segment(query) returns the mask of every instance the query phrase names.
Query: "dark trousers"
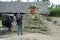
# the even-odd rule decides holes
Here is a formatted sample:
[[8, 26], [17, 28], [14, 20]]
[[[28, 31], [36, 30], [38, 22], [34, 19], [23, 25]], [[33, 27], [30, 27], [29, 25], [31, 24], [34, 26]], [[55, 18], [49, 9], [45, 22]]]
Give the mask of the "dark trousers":
[[17, 35], [21, 35], [20, 34], [22, 35], [22, 24], [17, 24]]

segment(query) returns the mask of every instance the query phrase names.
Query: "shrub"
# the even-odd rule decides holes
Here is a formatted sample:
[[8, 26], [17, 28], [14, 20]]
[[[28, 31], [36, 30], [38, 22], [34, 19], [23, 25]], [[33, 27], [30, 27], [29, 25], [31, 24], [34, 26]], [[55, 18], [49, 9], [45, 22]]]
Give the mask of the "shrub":
[[55, 16], [60, 17], [60, 7], [57, 8], [51, 9], [50, 10], [50, 15], [48, 16]]

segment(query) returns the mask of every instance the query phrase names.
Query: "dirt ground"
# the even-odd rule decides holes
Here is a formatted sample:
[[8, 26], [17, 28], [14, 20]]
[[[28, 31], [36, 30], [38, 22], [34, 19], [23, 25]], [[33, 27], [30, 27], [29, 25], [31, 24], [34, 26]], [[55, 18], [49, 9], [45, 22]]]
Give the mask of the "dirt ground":
[[1, 35], [2, 39], [1, 37], [0, 40], [60, 40], [60, 26], [58, 26], [54, 24], [53, 23], [48, 21], [45, 19], [41, 17], [41, 20], [48, 25], [46, 26], [49, 27], [51, 35], [49, 35], [38, 33], [28, 33], [24, 32], [23, 35], [17, 35], [17, 33], [16, 32], [12, 33], [2, 36]]
[[47, 35], [35, 33], [23, 33], [23, 35], [18, 35], [15, 33], [11, 33], [7, 35], [1, 36], [3, 38], [0, 38], [0, 40], [55, 40], [55, 38], [51, 35]]

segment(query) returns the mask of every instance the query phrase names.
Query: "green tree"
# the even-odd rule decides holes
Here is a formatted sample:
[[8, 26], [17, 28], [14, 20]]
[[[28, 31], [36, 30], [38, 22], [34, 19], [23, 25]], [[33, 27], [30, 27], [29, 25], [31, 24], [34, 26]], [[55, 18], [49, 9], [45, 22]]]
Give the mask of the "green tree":
[[43, 2], [50, 1], [48, 0], [43, 0]]
[[18, 2], [22, 0], [17, 0], [17, 2]]
[[55, 16], [60, 17], [60, 7], [56, 7], [58, 8], [54, 8], [50, 9], [50, 15], [48, 16]]
[[18, 1], [19, 3], [19, 0]]
[[36, 1], [38, 2], [39, 0]]

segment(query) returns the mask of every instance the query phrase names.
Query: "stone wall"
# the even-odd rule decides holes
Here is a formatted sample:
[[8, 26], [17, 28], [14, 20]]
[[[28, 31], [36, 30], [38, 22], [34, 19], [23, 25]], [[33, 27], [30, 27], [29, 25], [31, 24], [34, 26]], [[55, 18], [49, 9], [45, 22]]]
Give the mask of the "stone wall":
[[38, 14], [33, 15], [35, 16], [34, 20], [32, 17], [34, 17], [30, 14], [24, 14], [23, 21], [23, 28], [24, 26], [23, 30], [24, 32], [28, 32], [41, 33], [47, 33], [48, 29], [46, 26], [46, 23], [45, 25], [41, 19], [40, 21], [40, 15]]

